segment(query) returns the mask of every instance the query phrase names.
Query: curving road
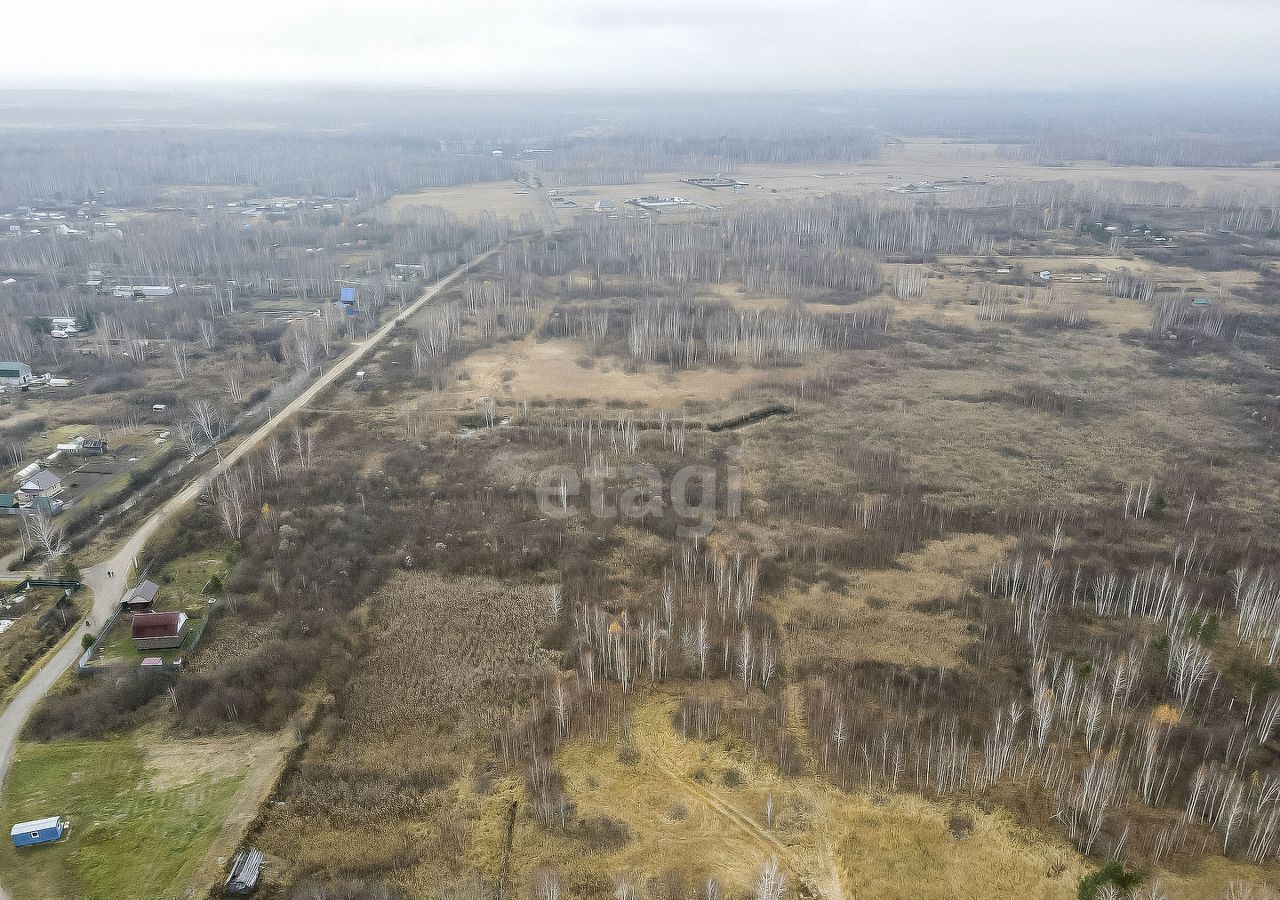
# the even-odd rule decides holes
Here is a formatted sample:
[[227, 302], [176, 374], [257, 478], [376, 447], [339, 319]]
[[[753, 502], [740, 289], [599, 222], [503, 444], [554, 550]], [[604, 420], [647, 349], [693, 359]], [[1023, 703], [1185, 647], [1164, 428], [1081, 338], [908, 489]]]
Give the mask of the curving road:
[[[139, 554], [152, 534], [202, 492], [208, 484], [257, 447], [280, 426], [350, 369], [393, 331], [398, 321], [414, 315], [454, 281], [497, 251], [495, 247], [454, 270], [431, 286], [412, 304], [363, 340], [355, 343], [350, 351], [292, 401], [255, 430], [208, 471], [188, 484], [147, 518], [109, 558], [82, 571], [82, 582], [92, 591], [93, 604], [89, 619], [96, 623], [104, 622], [122, 598], [134, 558]], [[20, 730], [33, 709], [64, 673], [70, 669], [83, 652], [80, 637], [90, 629], [82, 623], [51, 657], [47, 658], [27, 681], [0, 715], [0, 791], [10, 766]], [[0, 886], [0, 900], [8, 900], [8, 894]], [[114, 577], [108, 577], [108, 571], [116, 573]]]

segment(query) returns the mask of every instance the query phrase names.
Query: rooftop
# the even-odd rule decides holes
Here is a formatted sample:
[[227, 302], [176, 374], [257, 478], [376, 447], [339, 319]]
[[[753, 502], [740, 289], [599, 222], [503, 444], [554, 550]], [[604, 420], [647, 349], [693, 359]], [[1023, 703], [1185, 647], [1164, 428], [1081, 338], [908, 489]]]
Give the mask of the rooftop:
[[53, 816], [40, 819], [17, 823], [12, 826], [11, 831], [11, 837], [20, 834], [31, 832], [39, 831], [51, 828], [57, 827], [60, 822], [60, 816]]
[[42, 470], [37, 473], [25, 481], [22, 486], [24, 490], [30, 488], [43, 491], [60, 485], [60, 479], [56, 474], [49, 470]]
[[159, 586], [150, 580], [144, 580], [129, 591], [125, 596], [123, 602], [128, 603], [135, 600], [150, 602], [155, 600], [159, 590]]
[[183, 612], [154, 612], [152, 613], [139, 613], [133, 616], [131, 631], [131, 635], [134, 639], [172, 636], [178, 634], [185, 623], [187, 617]]

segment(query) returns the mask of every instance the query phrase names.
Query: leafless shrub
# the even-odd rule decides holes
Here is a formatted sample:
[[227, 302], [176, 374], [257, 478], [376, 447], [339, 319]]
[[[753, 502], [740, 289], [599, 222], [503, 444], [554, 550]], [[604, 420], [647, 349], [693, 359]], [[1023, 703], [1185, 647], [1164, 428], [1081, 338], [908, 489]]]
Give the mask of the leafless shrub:
[[899, 299], [908, 299], [922, 297], [925, 293], [928, 277], [927, 272], [924, 268], [915, 266], [902, 266], [895, 271], [894, 280], [894, 288], [895, 296]]

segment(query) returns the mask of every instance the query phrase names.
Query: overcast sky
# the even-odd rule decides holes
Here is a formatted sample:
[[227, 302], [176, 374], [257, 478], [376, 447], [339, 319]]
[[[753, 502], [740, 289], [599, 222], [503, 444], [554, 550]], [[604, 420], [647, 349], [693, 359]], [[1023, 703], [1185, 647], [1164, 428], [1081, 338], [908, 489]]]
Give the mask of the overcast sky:
[[215, 0], [209, 3], [160, 0], [6, 0], [1, 18], [7, 38], [0, 56], [0, 86], [122, 86], [209, 81], [373, 82], [448, 88], [841, 88], [936, 85], [1029, 87], [1179, 83], [1249, 79], [1280, 80], [1280, 0], [724, 0]]

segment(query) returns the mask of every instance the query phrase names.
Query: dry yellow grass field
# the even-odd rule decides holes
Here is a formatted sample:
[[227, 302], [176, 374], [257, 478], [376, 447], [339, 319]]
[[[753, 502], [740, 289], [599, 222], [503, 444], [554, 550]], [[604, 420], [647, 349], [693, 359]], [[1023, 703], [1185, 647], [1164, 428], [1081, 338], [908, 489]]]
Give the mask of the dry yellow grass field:
[[465, 219], [472, 219], [484, 212], [517, 222], [525, 215], [532, 216], [540, 225], [547, 226], [553, 223], [544, 194], [516, 181], [475, 183], [443, 188], [433, 188], [414, 193], [397, 195], [376, 211], [378, 216], [392, 222], [398, 221], [415, 206], [431, 206], [443, 208]]
[[[965, 803], [938, 803], [910, 794], [845, 794], [817, 777], [788, 778], [731, 742], [700, 742], [682, 739], [670, 723], [675, 701], [662, 693], [636, 701], [631, 710], [635, 756], [624, 762], [615, 746], [576, 741], [563, 748], [555, 759], [581, 816], [605, 815], [626, 822], [631, 838], [621, 849], [586, 853], [581, 845], [518, 818], [510, 860], [515, 884], [533, 884], [538, 870], [554, 865], [568, 887], [601, 871], [615, 872], [619, 881], [638, 885], [673, 871], [715, 879], [732, 895], [749, 895], [764, 863], [774, 854], [790, 874], [793, 891], [826, 900], [949, 900], [953, 898], [1027, 897], [1048, 900], [1074, 899], [1078, 879], [1092, 868], [1062, 841], [1019, 827], [1002, 813]], [[523, 795], [519, 783], [506, 780], [481, 802], [471, 863], [485, 869], [501, 856], [506, 810]], [[1201, 900], [1233, 879], [1256, 882], [1263, 874], [1256, 868], [1218, 860], [1190, 874], [1152, 873], [1173, 900]], [[728, 787], [723, 775], [732, 770], [742, 783]], [[772, 797], [774, 813], [770, 824], [764, 810]], [[963, 832], [952, 829], [956, 818], [963, 823]]]
[[[1152, 304], [1115, 296], [1091, 275], [1133, 273], [1236, 310], [1268, 311], [1248, 295], [1259, 276], [1240, 270], [1209, 272], [1071, 244], [1079, 236], [1064, 229], [1022, 253], [930, 258], [924, 295], [901, 300], [892, 289], [899, 262], [883, 263], [883, 288], [850, 304], [835, 292], [799, 292], [806, 300], [751, 294], [732, 281], [698, 287], [695, 296], [746, 311], [790, 309], [837, 317], [882, 304], [894, 309], [884, 346], [797, 354], [772, 367], [634, 367], [614, 332], [597, 340], [539, 336], [549, 304], [590, 307], [585, 288], [561, 293], [562, 275], [534, 281], [532, 330], [512, 338], [463, 325], [445, 384], [430, 395], [410, 373], [409, 328], [366, 363], [386, 396], [373, 405], [352, 388], [330, 403], [379, 428], [416, 409], [431, 414], [414, 440], [458, 443], [460, 455], [474, 452], [476, 483], [514, 494], [551, 455], [536, 433], [565, 430], [564, 404], [597, 423], [616, 417], [620, 404], [641, 421], [683, 407], [702, 417], [786, 400], [784, 414], [699, 443], [741, 463], [752, 516], [719, 526], [706, 543], [728, 555], [741, 551], [768, 560], [783, 572], [760, 603], [779, 644], [801, 775], [786, 775], [736, 735], [701, 741], [682, 738], [671, 720], [686, 690], [741, 707], [741, 685], [674, 681], [612, 697], [607, 737], [577, 735], [539, 761], [563, 774], [569, 825], [551, 828], [535, 819], [524, 757], [501, 741], [549, 677], [582, 678], [572, 639], [551, 650], [527, 584], [403, 574], [358, 620], [368, 634], [396, 633], [399, 644], [373, 648], [337, 705], [342, 716], [313, 742], [282, 807], [266, 815], [262, 842], [285, 866], [329, 876], [374, 873], [421, 896], [457, 897], [505, 879], [517, 898], [531, 896], [540, 873], [554, 866], [569, 896], [604, 896], [616, 882], [648, 886], [675, 873], [689, 882], [712, 877], [733, 897], [748, 895], [764, 861], [776, 854], [800, 895], [821, 898], [1069, 898], [1098, 861], [1079, 855], [1046, 810], [993, 806], [991, 797], [960, 792], [952, 803], [903, 792], [844, 791], [814, 771], [804, 679], [819, 671], [837, 681], [857, 669], [973, 673], [981, 628], [964, 612], [995, 562], [1014, 550], [1017, 525], [997, 535], [942, 528], [865, 566], [827, 561], [804, 550], [847, 538], [852, 526], [804, 520], [807, 502], [899, 495], [957, 516], [1050, 508], [1102, 519], [1123, 500], [1126, 486], [1211, 465], [1216, 499], [1249, 528], [1272, 521], [1280, 462], [1254, 453], [1234, 459], [1231, 448], [1257, 449], [1259, 437], [1245, 416], [1249, 394], [1226, 351], [1185, 360], [1146, 340]], [[884, 159], [819, 173], [807, 167], [754, 167], [741, 174], [748, 190], [715, 194], [680, 183], [670, 172], [639, 184], [597, 186], [564, 192], [583, 205], [647, 193], [678, 193], [709, 204], [882, 190], [888, 185], [929, 178], [1180, 181], [1196, 190], [1280, 188], [1280, 172], [1083, 165], [1050, 169], [998, 159], [992, 148], [923, 141], [894, 146]], [[574, 595], [617, 623], [625, 610], [649, 608], [670, 549], [658, 532], [623, 526], [595, 536], [601, 577]], [[1213, 898], [1232, 880], [1275, 881], [1275, 871], [1214, 857], [1193, 865], [1185, 853], [1172, 871], [1148, 868], [1172, 900]], [[391, 201], [386, 215], [425, 202], [469, 216], [484, 208], [514, 218], [544, 199], [491, 185], [425, 191]], [[593, 283], [615, 326], [634, 294], [621, 276], [607, 274]], [[461, 429], [455, 412], [474, 413], [484, 397], [515, 420], [507, 430]], [[1054, 284], [1012, 284], [994, 271], [1008, 265], [1056, 273]], [[604, 819], [622, 827], [626, 840], [597, 846], [578, 825]], [[1008, 308], [997, 322], [980, 313], [979, 298], [1001, 282]], [[365, 805], [379, 810], [379, 820], [351, 842], [344, 824]], [[879, 477], [858, 461], [860, 452], [892, 459]], [[984, 188], [967, 185], [947, 196], [953, 206]], [[1082, 311], [1084, 322], [1060, 322], [1064, 308]], [[444, 634], [426, 634], [424, 621], [447, 623]]]
[[[1045, 166], [1023, 161], [999, 158], [994, 145], [965, 143], [943, 139], [911, 138], [888, 144], [881, 159], [834, 165], [743, 166], [737, 175], [741, 180], [769, 185], [818, 192], [855, 188], [868, 189], [912, 182], [968, 178], [993, 182], [1016, 180], [1091, 182], [1101, 180], [1129, 180], [1159, 183], [1179, 183], [1199, 191], [1215, 189], [1275, 190], [1280, 184], [1280, 170], [1264, 165], [1240, 168], [1165, 166], [1120, 166], [1094, 161], [1077, 162], [1067, 166]], [[816, 187], [804, 179], [819, 182]]]
[[945, 607], [958, 602], [973, 578], [981, 578], [1010, 543], [987, 535], [956, 534], [930, 543], [917, 552], [903, 554], [892, 568], [858, 570], [839, 588], [820, 581], [810, 585], [796, 584], [777, 601], [776, 613], [790, 637], [783, 651], [789, 667], [805, 664], [820, 667], [824, 662], [847, 661], [853, 663], [872, 661], [910, 666], [962, 667], [961, 651], [971, 640], [966, 621]]
[[[674, 700], [660, 694], [637, 700], [632, 712], [635, 757], [623, 762], [616, 747], [580, 741], [565, 746], [555, 758], [582, 816], [606, 815], [626, 822], [631, 838], [620, 850], [584, 853], [580, 842], [562, 839], [529, 822], [518, 822], [512, 852], [512, 871], [529, 883], [540, 868], [556, 865], [569, 885], [593, 872], [611, 871], [635, 885], [671, 872], [716, 880], [733, 895], [749, 894], [764, 863], [775, 854], [790, 873], [795, 888], [822, 899], [993, 896], [1071, 897], [1084, 866], [1071, 852], [1022, 831], [1000, 816], [965, 807], [974, 822], [973, 833], [959, 841], [945, 825], [952, 808], [903, 795], [870, 797], [847, 796], [816, 777], [786, 778], [769, 765], [730, 745], [683, 740], [671, 725]], [[518, 785], [508, 784], [485, 801], [476, 833], [476, 864], [483, 865], [502, 855], [503, 820], [510, 801], [519, 797]], [[937, 879], [919, 880], [919, 865], [929, 861], [939, 866]], [[732, 769], [742, 783], [729, 788], [723, 776]], [[774, 809], [771, 824], [764, 811], [771, 797]]]
[[[1118, 166], [1095, 161], [1052, 167], [998, 157], [995, 146], [930, 139], [910, 139], [888, 144], [880, 159], [838, 164], [743, 165], [734, 175], [749, 185], [740, 191], [704, 189], [680, 181], [703, 172], [653, 173], [640, 182], [599, 185], [546, 185], [577, 203], [582, 209], [556, 211], [566, 223], [578, 216], [600, 215], [589, 208], [598, 200], [612, 200], [619, 206], [615, 214], [633, 216], [640, 212], [623, 201], [647, 195], [681, 196], [703, 205], [721, 207], [774, 199], [816, 197], [837, 193], [883, 192], [889, 188], [913, 182], [970, 179], [995, 185], [1018, 181], [1068, 181], [1076, 183], [1123, 181], [1182, 184], [1196, 191], [1280, 191], [1280, 169], [1263, 166], [1236, 168], [1203, 168], [1176, 166]], [[514, 181], [434, 188], [393, 198], [384, 208], [384, 215], [394, 217], [406, 208], [417, 204], [438, 206], [467, 218], [485, 211], [516, 221], [522, 213], [532, 214], [544, 227], [553, 223], [548, 204], [532, 188], [527, 195], [513, 192], [527, 189]], [[982, 185], [955, 187], [941, 197], [963, 203], [966, 193], [983, 191]], [[659, 210], [659, 217], [684, 217], [688, 210], [677, 207]]]
[[692, 400], [727, 397], [761, 376], [763, 371], [745, 367], [733, 372], [714, 369], [683, 370], [672, 372], [661, 366], [651, 365], [644, 372], [628, 373], [620, 360], [588, 358], [581, 343], [570, 340], [538, 340], [528, 337], [473, 354], [460, 362], [460, 368], [469, 374], [469, 379], [459, 384], [459, 394], [470, 399], [484, 396], [509, 397], [513, 400], [543, 399], [607, 401], [613, 399], [639, 402], [658, 407], [675, 407]]

